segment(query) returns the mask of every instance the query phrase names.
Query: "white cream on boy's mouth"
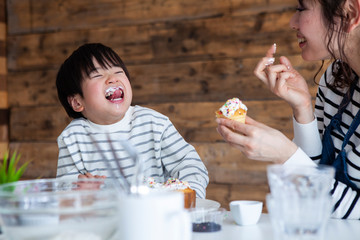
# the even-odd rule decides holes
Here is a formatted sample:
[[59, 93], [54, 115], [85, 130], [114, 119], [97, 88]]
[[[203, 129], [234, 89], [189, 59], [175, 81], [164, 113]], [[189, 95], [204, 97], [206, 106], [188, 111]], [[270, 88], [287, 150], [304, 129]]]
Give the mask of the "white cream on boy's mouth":
[[105, 92], [105, 97], [107, 100], [114, 101], [122, 100], [124, 96], [124, 92], [122, 87], [118, 86], [119, 87], [109, 87]]

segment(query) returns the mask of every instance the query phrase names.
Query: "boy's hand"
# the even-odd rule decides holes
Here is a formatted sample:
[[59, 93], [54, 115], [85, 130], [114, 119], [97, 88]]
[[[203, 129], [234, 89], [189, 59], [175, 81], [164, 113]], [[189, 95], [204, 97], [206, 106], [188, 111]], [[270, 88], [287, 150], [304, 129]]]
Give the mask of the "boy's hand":
[[[76, 189], [81, 190], [95, 190], [100, 189], [101, 183], [102, 185], [102, 181], [100, 182], [85, 182], [87, 181], [81, 182], [83, 181], [79, 181], [77, 182], [78, 188]], [[105, 179], [106, 177], [107, 176], [93, 175], [92, 174], [87, 172], [87, 173], [78, 175], [78, 179], [98, 179]]]
[[91, 173], [87, 172], [84, 174], [80, 174], [78, 175], [78, 179], [82, 179], [93, 178], [99, 179], [100, 177], [100, 179], [104, 179], [107, 177], [103, 175], [92, 175]]

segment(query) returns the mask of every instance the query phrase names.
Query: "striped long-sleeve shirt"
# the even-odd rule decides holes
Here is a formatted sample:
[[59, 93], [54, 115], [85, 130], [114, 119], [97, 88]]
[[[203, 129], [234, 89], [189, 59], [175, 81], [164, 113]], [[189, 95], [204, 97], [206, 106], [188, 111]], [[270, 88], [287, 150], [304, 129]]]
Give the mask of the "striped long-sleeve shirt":
[[[193, 146], [187, 143], [179, 133], [169, 119], [165, 116], [153, 110], [139, 106], [129, 107], [129, 109], [122, 120], [114, 124], [108, 125], [99, 125], [83, 118], [75, 119], [68, 125], [57, 139], [59, 150], [57, 173], [57, 177], [70, 178], [76, 179], [80, 173], [88, 172], [94, 175], [103, 175], [111, 177], [107, 167], [108, 165], [104, 160], [110, 163], [111, 168], [116, 168], [115, 158], [118, 160], [126, 178], [130, 181], [136, 170], [134, 163], [124, 149], [118, 140], [125, 140], [134, 146], [139, 155], [139, 160], [141, 161], [145, 177], [152, 177], [158, 182], [165, 182], [168, 178], [172, 177], [189, 182], [190, 186], [196, 191], [197, 197], [205, 198], [207, 185], [209, 180], [207, 170]], [[108, 141], [108, 137], [110, 138], [116, 155], [112, 154], [111, 147]], [[96, 144], [91, 140], [96, 140]]]
[[[340, 104], [343, 98], [344, 93], [348, 90], [347, 88], [334, 91], [327, 87], [333, 80], [331, 65], [321, 77], [315, 104], [315, 114], [316, 118], [312, 123], [306, 124], [299, 124], [294, 119], [294, 141], [311, 159], [302, 155], [299, 149], [288, 162], [295, 162], [305, 164], [312, 160], [317, 163], [321, 160], [322, 144], [321, 140], [326, 127], [330, 123], [331, 119], [337, 112]], [[359, 191], [351, 189], [350, 187], [340, 182], [334, 180], [331, 192], [333, 199], [334, 211], [332, 216], [337, 218], [360, 219], [360, 210]], [[345, 148], [346, 153], [346, 162], [349, 178], [356, 186], [360, 188], [360, 127], [358, 127], [350, 139]], [[360, 87], [358, 83], [354, 91], [353, 96], [342, 116], [341, 128], [344, 133], [348, 132], [349, 127], [360, 108]], [[341, 149], [344, 137], [335, 130], [331, 134], [334, 143], [335, 153], [335, 158]]]

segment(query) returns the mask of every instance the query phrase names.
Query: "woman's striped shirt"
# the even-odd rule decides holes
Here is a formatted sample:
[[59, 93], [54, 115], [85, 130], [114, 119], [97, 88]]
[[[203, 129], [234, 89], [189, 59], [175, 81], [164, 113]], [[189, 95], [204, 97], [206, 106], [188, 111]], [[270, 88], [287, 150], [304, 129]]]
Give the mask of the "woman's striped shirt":
[[[341, 89], [334, 91], [327, 86], [334, 80], [332, 73], [332, 68], [331, 64], [321, 78], [315, 104], [315, 113], [318, 131], [316, 129], [316, 124], [311, 124], [303, 125], [299, 124], [294, 121], [294, 140], [314, 162], [318, 163], [321, 159], [322, 145], [321, 140], [315, 139], [322, 139], [326, 127], [330, 123], [331, 119], [337, 112], [344, 95], [348, 90], [348, 88]], [[334, 209], [333, 217], [344, 218], [360, 219], [360, 210], [359, 191], [352, 189], [339, 181], [334, 181], [331, 193], [333, 197]], [[356, 184], [360, 189], [360, 127], [358, 127], [345, 147], [346, 155], [346, 164], [350, 180]], [[342, 131], [346, 134], [355, 116], [360, 108], [360, 86], [358, 81], [351, 100], [343, 113], [341, 123], [340, 123]], [[340, 151], [344, 138], [337, 130], [333, 130], [331, 134], [334, 143], [335, 153], [335, 158]], [[309, 136], [313, 132], [320, 136]], [[304, 132], [308, 132], [307, 136], [304, 136]]]

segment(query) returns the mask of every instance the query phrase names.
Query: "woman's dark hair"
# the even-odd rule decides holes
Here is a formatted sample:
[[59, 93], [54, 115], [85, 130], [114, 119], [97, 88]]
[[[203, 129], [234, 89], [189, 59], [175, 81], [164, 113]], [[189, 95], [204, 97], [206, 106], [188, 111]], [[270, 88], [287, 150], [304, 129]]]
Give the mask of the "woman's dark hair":
[[85, 76], [89, 76], [90, 73], [96, 69], [92, 60], [96, 60], [100, 66], [107, 69], [112, 66], [120, 66], [124, 71], [130, 82], [130, 76], [125, 65], [117, 53], [110, 48], [99, 43], [89, 43], [81, 46], [68, 57], [61, 66], [58, 72], [56, 80], [56, 85], [59, 99], [70, 118], [76, 118], [85, 117], [80, 113], [74, 111], [68, 101], [68, 97], [78, 94], [83, 98], [83, 94], [81, 86], [83, 80]]
[[[337, 60], [332, 66], [332, 73], [334, 77], [334, 81], [328, 84], [327, 86], [333, 89], [349, 87], [354, 79], [351, 77], [353, 72], [351, 68], [347, 63], [347, 58], [345, 54], [345, 43], [347, 36], [347, 32], [349, 25], [350, 18], [348, 14], [344, 11], [345, 3], [353, 0], [318, 0], [322, 8], [324, 22], [328, 29], [327, 35], [328, 39], [327, 48], [332, 58]], [[334, 53], [333, 44], [334, 40], [338, 41], [337, 42], [337, 47], [339, 52], [339, 56], [337, 58]]]

